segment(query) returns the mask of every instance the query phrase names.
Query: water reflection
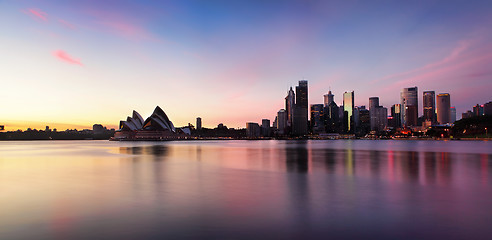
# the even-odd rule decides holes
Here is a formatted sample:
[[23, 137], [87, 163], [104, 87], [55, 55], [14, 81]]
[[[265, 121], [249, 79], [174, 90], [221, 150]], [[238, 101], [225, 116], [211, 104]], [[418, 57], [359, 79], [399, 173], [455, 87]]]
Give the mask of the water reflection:
[[167, 145], [150, 145], [148, 146], [141, 146], [121, 147], [119, 149], [119, 153], [123, 154], [142, 155], [164, 156], [166, 156], [167, 155], [169, 150]]

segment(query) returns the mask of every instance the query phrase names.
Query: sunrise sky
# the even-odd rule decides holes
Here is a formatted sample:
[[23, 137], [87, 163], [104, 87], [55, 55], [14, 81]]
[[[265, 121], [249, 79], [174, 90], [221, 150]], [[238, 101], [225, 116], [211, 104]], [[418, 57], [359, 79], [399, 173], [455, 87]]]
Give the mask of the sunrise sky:
[[205, 127], [214, 127], [220, 122], [229, 127], [244, 127], [247, 121], [260, 122], [262, 118], [273, 119], [279, 109], [284, 107], [284, 98], [288, 89], [303, 78], [309, 81], [309, 104], [321, 103], [330, 86], [338, 105], [344, 91], [355, 91], [355, 105], [368, 105], [368, 97], [377, 96], [386, 108], [398, 102], [401, 88], [417, 86], [419, 90], [419, 111], [422, 112], [422, 90], [451, 93], [451, 106], [456, 106], [458, 117], [474, 105], [492, 100], [492, 1], [188, 1], [0, 1], [0, 82], [0, 124], [11, 130], [49, 126], [53, 128], [89, 128], [96, 122], [113, 128], [135, 109], [146, 118], [157, 105], [161, 106], [176, 126], [183, 126], [201, 116]]

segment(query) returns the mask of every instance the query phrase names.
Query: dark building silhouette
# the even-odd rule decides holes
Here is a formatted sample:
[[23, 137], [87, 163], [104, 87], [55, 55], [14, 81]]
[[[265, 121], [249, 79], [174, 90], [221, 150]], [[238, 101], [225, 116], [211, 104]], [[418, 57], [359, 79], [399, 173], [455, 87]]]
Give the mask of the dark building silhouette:
[[323, 104], [315, 104], [311, 105], [311, 118], [310, 122], [312, 131], [314, 133], [319, 133], [324, 132], [325, 129], [324, 124], [324, 117]]
[[196, 128], [197, 130], [201, 130], [202, 128], [202, 119], [199, 117], [197, 117], [196, 122]]
[[308, 82], [305, 80], [301, 80], [296, 88], [296, 100], [294, 109], [293, 113], [292, 134], [296, 136], [300, 136], [304, 135], [308, 133]]

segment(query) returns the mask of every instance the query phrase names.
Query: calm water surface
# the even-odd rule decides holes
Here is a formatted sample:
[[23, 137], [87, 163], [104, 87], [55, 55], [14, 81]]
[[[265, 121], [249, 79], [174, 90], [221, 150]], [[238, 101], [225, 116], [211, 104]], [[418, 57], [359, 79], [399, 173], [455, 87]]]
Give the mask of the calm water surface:
[[492, 142], [456, 141], [336, 141], [216, 141], [158, 142], [59, 141], [0, 142], [0, 239], [341, 239], [348, 238], [369, 239], [492, 239]]

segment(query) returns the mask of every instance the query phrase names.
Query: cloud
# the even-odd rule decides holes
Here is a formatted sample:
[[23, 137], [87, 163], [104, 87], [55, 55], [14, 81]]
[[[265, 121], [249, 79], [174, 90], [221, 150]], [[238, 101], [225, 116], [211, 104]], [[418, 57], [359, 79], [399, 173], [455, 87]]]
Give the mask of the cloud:
[[57, 50], [53, 52], [53, 55], [58, 58], [58, 59], [66, 62], [71, 64], [75, 64], [83, 66], [79, 59], [75, 59], [71, 56], [62, 50]]
[[33, 17], [38, 20], [47, 21], [48, 21], [48, 14], [38, 9], [28, 9], [23, 11], [24, 13]]

